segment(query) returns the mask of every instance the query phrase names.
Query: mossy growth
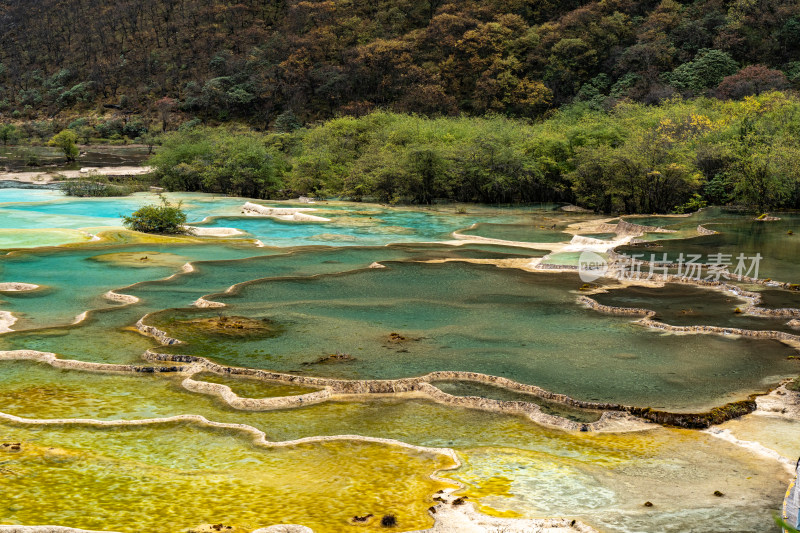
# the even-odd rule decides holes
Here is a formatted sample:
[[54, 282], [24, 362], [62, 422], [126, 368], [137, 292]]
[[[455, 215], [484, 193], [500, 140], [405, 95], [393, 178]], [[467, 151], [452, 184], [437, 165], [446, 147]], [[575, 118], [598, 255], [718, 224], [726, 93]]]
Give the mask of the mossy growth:
[[208, 336], [247, 337], [268, 337], [276, 335], [280, 332], [280, 328], [272, 320], [265, 318], [256, 319], [247, 317], [218, 315], [211, 317], [207, 317], [184, 320], [177, 320], [172, 324], [181, 330], [178, 335], [184, 331], [197, 335]]
[[756, 408], [756, 402], [750, 399], [730, 403], [703, 413], [673, 413], [646, 408], [635, 408], [625, 409], [632, 414], [663, 425], [694, 429], [704, 429], [753, 412]]

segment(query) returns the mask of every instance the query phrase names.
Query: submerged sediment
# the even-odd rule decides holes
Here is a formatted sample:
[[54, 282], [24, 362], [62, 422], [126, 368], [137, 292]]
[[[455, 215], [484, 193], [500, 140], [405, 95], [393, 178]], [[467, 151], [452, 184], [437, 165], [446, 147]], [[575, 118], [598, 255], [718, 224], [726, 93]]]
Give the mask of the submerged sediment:
[[[388, 380], [349, 380], [304, 376], [262, 370], [220, 365], [202, 357], [158, 353], [148, 349], [144, 356], [148, 360], [192, 363], [199, 364], [208, 371], [225, 375], [244, 375], [258, 379], [330, 389], [330, 395], [313, 393], [306, 399], [303, 395], [278, 401], [272, 398], [255, 401], [237, 396], [225, 386], [216, 384], [196, 385], [190, 380], [189, 385], [197, 392], [207, 391], [224, 399], [231, 398], [235, 404], [250, 409], [276, 409], [325, 401], [333, 397], [366, 395], [419, 393], [437, 402], [490, 411], [522, 414], [542, 425], [570, 430], [587, 431], [619, 430], [624, 426], [630, 429], [640, 429], [644, 420], [666, 425], [688, 428], [705, 428], [752, 412], [757, 407], [753, 398], [729, 403], [701, 413], [679, 413], [621, 404], [582, 401], [535, 386], [516, 382], [507, 378], [466, 371], [436, 371], [419, 377]], [[581, 423], [542, 412], [541, 407], [531, 402], [496, 400], [487, 398], [449, 395], [429, 383], [436, 381], [472, 381], [532, 395], [542, 399], [576, 408], [605, 411], [597, 422]], [[156, 338], [173, 339], [165, 333], [140, 321], [143, 332]], [[634, 417], [623, 420], [620, 413]]]

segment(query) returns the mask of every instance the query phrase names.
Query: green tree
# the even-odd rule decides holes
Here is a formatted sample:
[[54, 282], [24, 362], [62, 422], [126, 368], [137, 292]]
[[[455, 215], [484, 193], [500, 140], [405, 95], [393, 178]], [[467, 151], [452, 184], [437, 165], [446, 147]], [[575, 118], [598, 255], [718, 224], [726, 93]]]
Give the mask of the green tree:
[[736, 145], [736, 157], [728, 174], [734, 184], [735, 197], [740, 203], [761, 212], [780, 206], [787, 200], [796, 185], [797, 159], [800, 154], [796, 147], [772, 144], [756, 138], [753, 134], [749, 134]]
[[163, 135], [163, 144], [149, 161], [164, 186], [171, 190], [197, 191], [212, 192], [258, 198], [269, 198], [281, 188], [280, 174], [282, 167], [281, 155], [266, 146], [264, 137], [253, 133], [235, 132], [230, 130], [199, 127]]
[[690, 90], [698, 93], [710, 88], [715, 87], [727, 76], [735, 74], [738, 70], [738, 64], [729, 54], [723, 51], [714, 49], [701, 49], [697, 54], [694, 59], [677, 67], [666, 77], [673, 86], [681, 90]]
[[289, 133], [302, 127], [302, 124], [294, 113], [290, 110], [286, 110], [277, 117], [274, 124], [274, 127], [277, 132], [285, 133]]
[[12, 124], [2, 124], [0, 127], [0, 141], [2, 141], [3, 145], [14, 144], [19, 138], [19, 133], [16, 127]]
[[146, 205], [134, 212], [129, 216], [123, 216], [124, 226], [132, 230], [146, 233], [169, 234], [180, 234], [185, 233], [184, 225], [187, 219], [186, 215], [181, 208], [181, 204], [171, 205], [163, 196], [161, 205], [156, 204]]
[[52, 137], [48, 143], [51, 146], [57, 147], [63, 151], [67, 161], [74, 161], [79, 154], [79, 150], [77, 144], [78, 136], [73, 130], [65, 129]]

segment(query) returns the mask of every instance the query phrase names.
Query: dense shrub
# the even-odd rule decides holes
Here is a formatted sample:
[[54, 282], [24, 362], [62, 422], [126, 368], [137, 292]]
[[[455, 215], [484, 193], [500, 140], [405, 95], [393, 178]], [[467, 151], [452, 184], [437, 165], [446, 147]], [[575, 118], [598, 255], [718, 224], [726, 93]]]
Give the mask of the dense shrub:
[[278, 155], [266, 145], [264, 137], [250, 132], [236, 132], [221, 128], [217, 129], [197, 127], [168, 134], [163, 139], [163, 144], [150, 161], [163, 185], [171, 190], [200, 191], [259, 198], [273, 197], [280, 187]]
[[71, 179], [64, 182], [59, 187], [65, 195], [77, 197], [110, 197], [127, 196], [137, 191], [144, 190], [144, 187], [139, 183], [134, 182], [126, 185], [112, 183], [99, 177], [87, 179]]
[[69, 161], [74, 161], [79, 154], [79, 150], [76, 144], [78, 139], [77, 133], [69, 129], [66, 129], [53, 136], [48, 143], [51, 146], [59, 148], [64, 154], [68, 162]]
[[772, 92], [735, 101], [721, 101], [713, 98], [671, 99], [656, 107], [622, 101], [607, 111], [593, 100], [562, 108], [548, 119], [536, 123], [501, 116], [431, 118], [379, 111], [360, 117], [342, 117], [311, 127], [280, 134], [243, 133], [228, 129], [199, 127], [166, 135], [164, 144], [151, 160], [164, 185], [174, 190], [197, 190], [266, 198], [302, 195], [424, 204], [442, 200], [491, 203], [569, 201], [603, 213], [688, 211], [709, 203], [733, 203], [757, 210], [800, 207], [800, 100], [788, 94]]
[[135, 231], [147, 233], [170, 234], [181, 234], [185, 232], [183, 225], [186, 221], [186, 215], [181, 208], [181, 204], [175, 205], [170, 204], [163, 198], [161, 205], [148, 205], [141, 208], [136, 211], [129, 216], [123, 217], [125, 227]]

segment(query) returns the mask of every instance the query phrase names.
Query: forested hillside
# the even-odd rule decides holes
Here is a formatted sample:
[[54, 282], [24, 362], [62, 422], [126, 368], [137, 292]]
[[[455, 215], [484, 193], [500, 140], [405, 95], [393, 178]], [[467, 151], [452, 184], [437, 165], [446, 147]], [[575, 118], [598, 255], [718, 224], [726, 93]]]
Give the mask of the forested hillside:
[[654, 104], [673, 94], [737, 98], [771, 89], [787, 89], [800, 83], [800, 3], [795, 0], [698, 0], [685, 2], [642, 0], [326, 0], [5, 0], [0, 2], [0, 113], [7, 119], [32, 119], [87, 112], [107, 106], [153, 117], [177, 113], [212, 121], [245, 120], [253, 126], [292, 129], [295, 125], [341, 115], [362, 115], [375, 108], [432, 115], [500, 113], [531, 118], [576, 100], [607, 109], [623, 98]]
[[266, 198], [286, 198], [306, 195], [399, 203], [430, 203], [437, 200], [486, 203], [568, 201], [603, 213], [689, 212], [709, 204], [734, 204], [763, 212], [773, 208], [800, 208], [800, 100], [777, 91], [739, 101], [721, 101], [712, 98], [674, 99], [657, 106], [622, 102], [610, 113], [592, 110], [580, 103], [558, 110], [551, 119], [534, 123], [497, 116], [490, 117], [426, 118], [378, 111], [362, 117], [341, 117], [312, 128], [299, 129], [291, 133], [254, 133], [240, 129], [195, 127], [167, 134], [152, 161], [161, 185], [173, 190], [203, 191]]

